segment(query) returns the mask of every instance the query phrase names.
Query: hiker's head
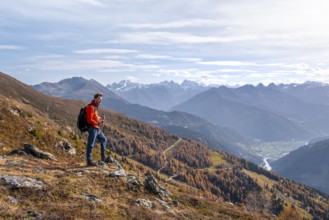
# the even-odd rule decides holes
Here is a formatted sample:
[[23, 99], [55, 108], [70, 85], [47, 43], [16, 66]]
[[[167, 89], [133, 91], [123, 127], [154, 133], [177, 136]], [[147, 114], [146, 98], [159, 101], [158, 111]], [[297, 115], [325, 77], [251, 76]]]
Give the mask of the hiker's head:
[[98, 93], [94, 95], [94, 100], [97, 105], [99, 105], [102, 101], [102, 97], [103, 95], [99, 93]]

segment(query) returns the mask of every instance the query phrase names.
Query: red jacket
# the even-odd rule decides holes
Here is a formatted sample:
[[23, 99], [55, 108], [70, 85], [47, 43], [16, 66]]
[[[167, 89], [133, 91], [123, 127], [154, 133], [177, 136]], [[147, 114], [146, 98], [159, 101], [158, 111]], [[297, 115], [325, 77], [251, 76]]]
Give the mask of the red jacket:
[[98, 111], [98, 107], [94, 101], [93, 101], [86, 107], [86, 111], [87, 121], [89, 125], [91, 125], [92, 128], [95, 128], [99, 129], [99, 120]]

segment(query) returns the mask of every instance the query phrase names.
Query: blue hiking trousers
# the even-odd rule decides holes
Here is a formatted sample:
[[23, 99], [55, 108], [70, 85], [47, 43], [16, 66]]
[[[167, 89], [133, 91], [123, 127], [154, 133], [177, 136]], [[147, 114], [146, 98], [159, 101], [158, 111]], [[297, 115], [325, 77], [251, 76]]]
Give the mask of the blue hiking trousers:
[[105, 156], [105, 152], [107, 140], [104, 134], [100, 129], [89, 127], [88, 130], [88, 137], [87, 148], [86, 153], [87, 161], [92, 161], [92, 149], [95, 145], [96, 139], [98, 140], [101, 145], [101, 156]]

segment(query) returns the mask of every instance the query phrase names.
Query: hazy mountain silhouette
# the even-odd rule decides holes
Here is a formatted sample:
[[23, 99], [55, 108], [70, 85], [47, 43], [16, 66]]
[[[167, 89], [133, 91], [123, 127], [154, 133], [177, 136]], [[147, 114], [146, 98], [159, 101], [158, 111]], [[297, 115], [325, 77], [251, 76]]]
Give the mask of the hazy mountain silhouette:
[[272, 170], [283, 176], [303, 183], [311, 186], [320, 190], [324, 192], [329, 193], [329, 162], [328, 158], [329, 152], [329, 139], [321, 141], [303, 146], [276, 161], [271, 164]]
[[252, 106], [269, 111], [286, 118], [300, 126], [317, 135], [321, 136], [329, 133], [329, 107], [324, 105], [310, 103], [294, 96], [272, 88], [272, 86], [266, 87], [261, 84], [257, 86], [248, 85], [233, 89], [222, 87], [218, 89], [221, 96], [226, 99]]
[[75, 98], [73, 99], [87, 100], [91, 99], [97, 93], [103, 93], [107, 98], [111, 98], [112, 100], [116, 100], [123, 103], [129, 103], [123, 99], [119, 96], [105, 88], [105, 87], [96, 81], [92, 79], [91, 80], [87, 80], [81, 77], [72, 77], [74, 78], [64, 79], [56, 83], [42, 82], [44, 83], [32, 86], [39, 91], [49, 95], [60, 97]]
[[[201, 117], [218, 125], [231, 127], [243, 134], [265, 141], [279, 141], [295, 139], [306, 139], [315, 135], [310, 129], [284, 116], [283, 114], [265, 109], [270, 107], [260, 105], [261, 101], [267, 102], [271, 102], [271, 100], [266, 100], [267, 97], [260, 101], [256, 95], [245, 89], [249, 90], [248, 86], [240, 88], [240, 90], [223, 87], [217, 88], [213, 88], [197, 95], [185, 102], [173, 108], [172, 110], [184, 111]], [[260, 91], [258, 96], [265, 96]]]

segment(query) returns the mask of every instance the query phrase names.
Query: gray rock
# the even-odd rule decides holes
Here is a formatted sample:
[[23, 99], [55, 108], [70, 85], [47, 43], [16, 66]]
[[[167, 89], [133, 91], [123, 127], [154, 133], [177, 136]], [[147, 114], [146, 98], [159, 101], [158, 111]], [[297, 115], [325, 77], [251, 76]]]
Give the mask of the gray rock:
[[36, 171], [43, 174], [45, 173], [45, 170], [43, 168], [39, 167], [35, 169], [37, 170]]
[[172, 203], [175, 207], [178, 207], [179, 206], [179, 202], [177, 200], [173, 200]]
[[33, 155], [35, 157], [42, 159], [47, 159], [57, 161], [57, 160], [51, 153], [45, 152], [30, 144], [26, 143], [24, 143], [24, 148], [26, 153]]
[[146, 179], [144, 183], [145, 188], [149, 189], [152, 192], [160, 196], [160, 197], [163, 201], [164, 199], [170, 197], [172, 194], [164, 187], [158, 184], [154, 177], [154, 176], [149, 174]]
[[29, 188], [30, 189], [40, 190], [43, 189], [44, 185], [44, 183], [35, 179], [27, 177], [21, 176], [17, 176], [1, 175], [0, 178], [4, 183], [5, 185], [11, 189]]
[[90, 194], [80, 193], [83, 195], [84, 195], [87, 200], [93, 203], [99, 203], [103, 201], [94, 195]]
[[8, 153], [9, 156], [16, 155], [26, 156], [28, 154], [23, 150], [19, 149], [15, 149]]
[[113, 162], [119, 169], [123, 169], [123, 168], [120, 163], [116, 160], [113, 161]]
[[129, 175], [128, 177], [127, 175], [127, 180], [128, 182], [133, 184], [134, 185], [141, 186], [142, 185], [137, 179], [135, 176]]
[[112, 156], [110, 154], [105, 160], [104, 162], [107, 163], [114, 163], [114, 160]]
[[58, 147], [62, 148], [64, 150], [68, 153], [72, 155], [75, 155], [76, 153], [76, 149], [69, 144], [66, 140], [62, 140], [58, 142], [58, 144], [57, 142], [55, 146]]
[[80, 169], [74, 169], [69, 172], [72, 173], [73, 173], [79, 176], [84, 176], [82, 175], [86, 174], [94, 173], [94, 171], [81, 169]]
[[97, 165], [103, 168], [108, 168], [107, 164], [103, 161], [99, 161], [98, 160]]
[[121, 169], [114, 171], [110, 173], [110, 176], [113, 177], [126, 177], [126, 174], [124, 169]]
[[8, 107], [7, 109], [12, 115], [16, 116], [20, 116], [21, 109], [20, 111], [20, 109]]
[[9, 201], [14, 204], [18, 203], [18, 200], [15, 198], [11, 196], [8, 196]]
[[160, 205], [167, 209], [171, 209], [167, 203], [166, 202], [161, 200], [157, 198], [155, 198], [158, 203], [160, 203]]
[[26, 104], [31, 104], [29, 100], [23, 97], [21, 97], [22, 102]]
[[69, 133], [73, 135], [75, 135], [75, 133], [72, 128], [73, 127], [67, 126], [65, 127], [68, 132]]
[[27, 217], [32, 217], [37, 219], [41, 219], [42, 217], [43, 216], [39, 213], [35, 211], [31, 210], [27, 210], [22, 213]]
[[176, 214], [166, 202], [161, 200], [157, 198], [156, 199], [156, 200], [165, 210], [167, 212], [175, 215]]
[[142, 206], [148, 208], [152, 208], [153, 206], [153, 204], [150, 200], [146, 199], [137, 199], [135, 202], [136, 205], [138, 206]]

